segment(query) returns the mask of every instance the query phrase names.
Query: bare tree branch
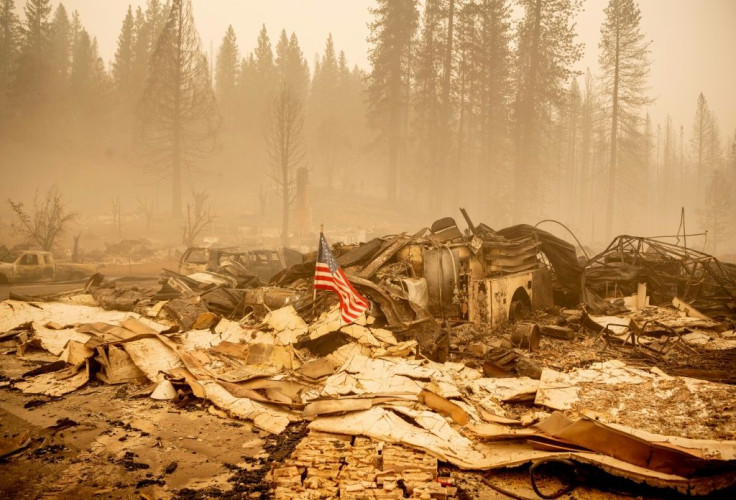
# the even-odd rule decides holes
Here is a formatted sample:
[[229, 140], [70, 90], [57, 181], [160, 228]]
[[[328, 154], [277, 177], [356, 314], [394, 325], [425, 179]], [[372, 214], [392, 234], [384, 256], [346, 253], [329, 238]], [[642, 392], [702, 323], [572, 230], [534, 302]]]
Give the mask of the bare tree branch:
[[182, 227], [182, 242], [188, 247], [194, 246], [195, 242], [198, 237], [214, 220], [217, 216], [211, 215], [211, 205], [205, 206], [208, 196], [207, 190], [193, 193], [194, 200], [194, 204], [188, 203], [187, 206], [184, 225]]
[[58, 186], [53, 185], [46, 193], [41, 201], [37, 192], [34, 198], [34, 205], [32, 215], [25, 211], [23, 203], [8, 199], [9, 204], [17, 219], [13, 226], [16, 232], [23, 234], [28, 242], [35, 242], [43, 249], [49, 251], [53, 248], [55, 242], [67, 229], [70, 222], [79, 216], [76, 212], [67, 212]]

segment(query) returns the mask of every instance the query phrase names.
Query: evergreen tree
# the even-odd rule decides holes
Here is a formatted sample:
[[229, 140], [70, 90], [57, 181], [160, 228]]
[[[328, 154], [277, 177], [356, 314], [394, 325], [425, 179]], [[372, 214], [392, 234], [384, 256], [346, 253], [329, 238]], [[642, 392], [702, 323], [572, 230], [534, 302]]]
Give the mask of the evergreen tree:
[[70, 31], [71, 42], [72, 51], [74, 47], [75, 47], [84, 28], [81, 23], [78, 11], [74, 10], [72, 16]]
[[49, 84], [51, 93], [55, 96], [56, 105], [63, 105], [64, 98], [69, 84], [72, 56], [72, 48], [73, 38], [72, 27], [64, 5], [60, 3], [55, 12], [53, 19], [50, 24], [50, 40], [49, 49], [50, 79]]
[[247, 128], [252, 121], [257, 119], [256, 109], [260, 109], [263, 104], [257, 96], [260, 92], [261, 88], [258, 82], [254, 53], [252, 51], [247, 58], [243, 58], [240, 62], [236, 88], [238, 89], [239, 107], [237, 126]]
[[727, 142], [726, 151], [726, 171], [730, 173], [731, 176], [736, 176], [736, 129]]
[[173, 0], [169, 16], [152, 56], [151, 70], [139, 108], [140, 130], [138, 140], [138, 146], [149, 172], [161, 180], [167, 179], [172, 188], [172, 216], [177, 218], [182, 216], [182, 184], [184, 175], [190, 175], [199, 160], [213, 153], [219, 124], [214, 94], [210, 82], [207, 60], [202, 51], [192, 15], [191, 0]]
[[117, 46], [112, 67], [112, 74], [117, 92], [119, 101], [126, 107], [132, 103], [134, 98], [133, 93], [133, 68], [135, 60], [136, 31], [135, 20], [133, 14], [132, 7], [129, 5], [117, 42]]
[[[265, 25], [262, 25], [257, 41], [257, 46], [253, 55], [254, 70], [257, 80], [258, 92], [260, 98], [268, 97], [269, 93], [275, 84], [275, 65], [273, 52], [270, 40]], [[270, 99], [263, 99], [269, 102]]]
[[704, 208], [699, 211], [702, 227], [708, 232], [707, 240], [709, 252], [717, 256], [719, 247], [730, 241], [736, 233], [736, 204], [734, 199], [732, 181], [723, 168], [716, 168], [710, 172], [710, 179], [705, 191]]
[[582, 56], [582, 45], [575, 42], [574, 17], [580, 8], [581, 0], [519, 0], [524, 12], [518, 29], [517, 54], [517, 72], [515, 114], [516, 161], [514, 178], [515, 216], [527, 218], [535, 206], [539, 207], [541, 190], [540, 175], [544, 175], [544, 161], [542, 157], [546, 146], [544, 139], [551, 123], [553, 107], [561, 107], [565, 98], [565, 89], [574, 74], [572, 67]]
[[78, 36], [74, 47], [70, 86], [72, 95], [76, 105], [82, 104], [85, 100], [92, 86], [94, 72], [97, 56], [90, 37], [86, 30], [82, 29]]
[[[561, 111], [561, 119], [559, 125], [561, 139], [560, 144], [565, 148], [560, 150], [561, 160], [559, 164], [559, 172], [556, 189], [556, 193], [565, 193], [562, 197], [557, 197], [560, 202], [560, 217], [566, 220], [573, 220], [576, 210], [575, 199], [580, 189], [580, 170], [578, 153], [580, 144], [580, 117], [582, 105], [582, 97], [577, 80], [573, 79], [569, 91], [567, 105]], [[553, 187], [555, 183], [550, 183]]]
[[49, 82], [51, 70], [48, 55], [50, 36], [50, 19], [51, 9], [50, 0], [29, 0], [24, 7], [25, 20], [22, 26], [22, 32], [17, 71], [11, 90], [13, 103], [18, 110], [31, 122], [43, 112], [49, 100]]
[[70, 78], [70, 96], [74, 118], [76, 118], [76, 138], [84, 144], [96, 142], [104, 129], [105, 120], [108, 116], [112, 99], [113, 83], [105, 70], [103, 60], [100, 58], [96, 39], [91, 39], [86, 30], [82, 29], [78, 34], [73, 53], [73, 59]]
[[698, 97], [696, 109], [692, 127], [690, 148], [693, 165], [695, 169], [697, 191], [700, 199], [706, 183], [710, 181], [712, 172], [718, 167], [721, 157], [720, 135], [717, 120], [709, 106], [707, 101], [701, 91]]
[[457, 206], [457, 187], [463, 184], [466, 177], [470, 159], [477, 156], [474, 143], [476, 136], [475, 131], [478, 112], [475, 112], [479, 72], [477, 67], [481, 58], [477, 56], [479, 52], [478, 6], [472, 1], [460, 6], [454, 28], [456, 53], [456, 70], [452, 83], [452, 93], [456, 103], [457, 122], [455, 144], [456, 181], [452, 195], [452, 204]]
[[278, 86], [275, 80], [274, 58], [270, 40], [264, 24], [258, 35], [256, 47], [249, 55], [240, 62], [237, 87], [239, 99], [238, 106], [239, 112], [236, 118], [235, 125], [242, 135], [242, 141], [237, 141], [232, 145], [239, 149], [234, 153], [240, 158], [245, 158], [244, 174], [251, 178], [263, 175], [264, 165], [268, 165], [267, 148], [263, 131], [266, 126], [264, 122]]
[[413, 120], [412, 127], [416, 144], [416, 154], [421, 177], [428, 181], [427, 192], [430, 208], [435, 211], [439, 211], [445, 190], [441, 189], [443, 169], [447, 146], [446, 141], [450, 140], [445, 107], [449, 105], [449, 99], [446, 95], [445, 74], [449, 75], [452, 67], [447, 67], [446, 52], [451, 49], [449, 34], [450, 5], [444, 0], [426, 0], [421, 25], [421, 32], [416, 51], [414, 73]]
[[244, 102], [243, 123], [246, 127], [252, 125], [253, 132], [261, 138], [262, 122], [263, 117], [266, 113], [266, 109], [272, 101], [274, 91], [277, 87], [274, 58], [272, 47], [265, 25], [262, 26], [257, 39], [257, 45], [253, 52], [241, 64], [239, 79], [240, 94]]
[[512, 189], [508, 162], [509, 104], [512, 90], [511, 81], [512, 40], [511, 21], [511, 6], [509, 0], [484, 0], [480, 6], [480, 38], [478, 67], [479, 71], [479, 107], [481, 114], [481, 174], [481, 180], [479, 188], [485, 199], [488, 188], [492, 191], [493, 209], [508, 221], [508, 204], [501, 202]]
[[142, 94], [148, 78], [151, 65], [151, 58], [159, 38], [166, 23], [171, 10], [169, 2], [163, 3], [158, 0], [147, 0], [145, 12], [139, 7], [136, 12], [135, 21], [135, 40], [132, 71], [133, 90], [132, 90], [134, 102], [138, 100]]
[[[645, 181], [647, 187], [656, 187], [656, 155], [654, 129], [650, 115], [647, 113], [644, 120], [644, 130], [642, 138], [642, 151], [641, 155], [646, 174]], [[649, 195], [645, 197], [644, 213], [649, 214], [647, 220], [643, 221], [648, 229], [652, 226], [656, 206], [656, 192], [654, 192], [655, 196], [651, 196], [653, 191], [649, 190]]]
[[[579, 162], [580, 180], [577, 198], [578, 204], [576, 209], [577, 217], [577, 225], [587, 231], [588, 223], [592, 213], [587, 208], [595, 205], [597, 196], [595, 182], [599, 176], [595, 174], [598, 170], [596, 160], [596, 132], [599, 121], [599, 101], [593, 75], [588, 68], [585, 76], [580, 115], [580, 147], [578, 156]], [[593, 234], [588, 237], [592, 240]]]
[[304, 162], [306, 153], [305, 149], [303, 125], [304, 123], [303, 104], [293, 87], [285, 79], [270, 108], [265, 131], [271, 163], [271, 169], [270, 176], [276, 185], [282, 200], [282, 229], [281, 238], [282, 246], [288, 247], [289, 239], [290, 208], [294, 197], [297, 170]]
[[0, 0], [0, 124], [6, 122], [3, 117], [7, 116], [7, 100], [10, 84], [15, 73], [19, 47], [20, 25], [17, 17], [14, 11], [15, 9], [14, 0]]
[[138, 100], [142, 94], [148, 74], [150, 53], [150, 47], [149, 43], [151, 38], [150, 31], [150, 26], [146, 21], [145, 15], [141, 7], [137, 7], [134, 19], [134, 40], [131, 73], [131, 77], [132, 85], [131, 90], [134, 102]]
[[405, 142], [404, 134], [405, 118], [409, 102], [408, 83], [412, 40], [417, 24], [417, 0], [377, 0], [377, 7], [370, 10], [375, 19], [370, 23], [369, 52], [371, 71], [368, 77], [368, 91], [369, 119], [373, 128], [377, 133], [379, 142], [387, 148], [387, 196], [390, 201], [395, 201], [397, 197], [399, 174], [399, 154]]
[[284, 85], [288, 86], [291, 90], [296, 98], [303, 102], [306, 96], [309, 82], [309, 74], [307, 64], [304, 58], [296, 36], [293, 32], [288, 38], [285, 30], [282, 30], [276, 48], [275, 69], [278, 81], [279, 88]]
[[315, 66], [309, 102], [309, 122], [311, 126], [314, 148], [329, 188], [333, 187], [337, 175], [336, 170], [342, 162], [342, 155], [339, 149], [345, 145], [344, 135], [346, 131], [338, 116], [344, 103], [340, 101], [339, 88], [340, 82], [338, 62], [331, 33], [327, 39], [324, 53]]
[[215, 89], [219, 104], [226, 122], [231, 124], [236, 114], [237, 90], [237, 81], [239, 70], [239, 66], [240, 56], [236, 36], [231, 24], [228, 28], [218, 51], [216, 67]]
[[[617, 185], [620, 168], [619, 155], [624, 154], [630, 157], [636, 153], [638, 122], [642, 107], [652, 101], [646, 95], [646, 82], [649, 72], [649, 42], [644, 41], [644, 36], [640, 31], [641, 14], [635, 0], [610, 0], [605, 12], [606, 18], [601, 29], [600, 53], [599, 60], [603, 74], [604, 84], [603, 92], [605, 96], [610, 118], [610, 154], [608, 172], [606, 231], [608, 235], [612, 235]], [[632, 172], [620, 172], [626, 176]]]

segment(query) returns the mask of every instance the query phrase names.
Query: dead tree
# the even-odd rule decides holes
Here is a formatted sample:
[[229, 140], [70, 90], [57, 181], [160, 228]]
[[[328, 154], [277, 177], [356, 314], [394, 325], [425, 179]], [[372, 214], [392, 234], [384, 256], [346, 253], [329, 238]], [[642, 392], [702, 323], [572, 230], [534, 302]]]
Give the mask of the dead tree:
[[113, 197], [112, 200], [112, 209], [113, 223], [113, 227], [117, 229], [118, 238], [121, 239], [122, 237], [121, 209], [120, 197]]
[[137, 199], [139, 207], [138, 208], [143, 215], [145, 219], [146, 225], [146, 232], [150, 232], [150, 229], [154, 213], [154, 205], [152, 201], [147, 198], [142, 198], [138, 197]]
[[208, 196], [207, 191], [193, 192], [194, 204], [188, 203], [186, 209], [185, 222], [182, 228], [183, 232], [182, 237], [182, 242], [188, 247], [194, 246], [194, 244], [199, 235], [214, 221], [215, 216], [211, 214], [211, 207], [208, 203], [205, 207]]
[[46, 193], [43, 199], [39, 199], [38, 191], [34, 199], [33, 213], [25, 212], [23, 202], [14, 202], [11, 198], [8, 201], [17, 218], [13, 226], [14, 230], [23, 235], [28, 242], [36, 242], [43, 250], [50, 251], [59, 237], [66, 231], [70, 222], [77, 218], [78, 212], [68, 212], [58, 187], [54, 185]]
[[276, 184], [282, 198], [282, 246], [288, 247], [289, 221], [289, 215], [290, 207], [294, 200], [294, 194], [297, 168], [304, 163], [306, 155], [303, 127], [304, 119], [302, 102], [288, 84], [283, 84], [280, 91], [274, 100], [267, 118], [265, 134], [269, 152], [271, 164], [270, 176]]
[[76, 234], [78, 235], [73, 236], [73, 244], [72, 257], [72, 262], [77, 263], [81, 262], [81, 257], [79, 247], [79, 240], [81, 237], [81, 233]]

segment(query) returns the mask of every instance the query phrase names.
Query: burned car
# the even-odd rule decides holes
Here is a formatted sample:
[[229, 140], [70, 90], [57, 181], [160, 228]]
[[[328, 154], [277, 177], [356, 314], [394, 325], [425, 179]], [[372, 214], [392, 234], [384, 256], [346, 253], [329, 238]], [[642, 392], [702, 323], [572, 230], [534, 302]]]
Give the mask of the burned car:
[[41, 281], [55, 281], [68, 279], [77, 280], [90, 276], [97, 271], [94, 265], [74, 263], [57, 263], [51, 252], [39, 250], [23, 250], [21, 251], [9, 251], [0, 258], [0, 283], [32, 282]]
[[179, 274], [188, 274], [206, 271], [217, 273], [228, 270], [230, 275], [252, 275], [267, 283], [275, 274], [294, 263], [294, 259], [301, 263], [301, 253], [296, 258], [293, 254], [299, 252], [280, 252], [276, 250], [243, 250], [235, 248], [222, 248], [190, 247], [182, 254], [179, 264]]

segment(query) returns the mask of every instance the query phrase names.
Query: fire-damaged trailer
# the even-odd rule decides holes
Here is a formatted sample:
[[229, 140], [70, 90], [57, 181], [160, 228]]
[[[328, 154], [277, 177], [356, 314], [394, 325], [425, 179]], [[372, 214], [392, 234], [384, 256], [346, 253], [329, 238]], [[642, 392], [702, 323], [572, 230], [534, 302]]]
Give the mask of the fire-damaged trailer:
[[358, 246], [337, 246], [338, 260], [347, 270], [348, 275], [358, 279], [356, 286], [366, 288], [362, 279], [372, 279], [371, 288], [381, 287], [394, 300], [406, 299], [417, 320], [423, 315], [443, 320], [461, 320], [492, 327], [507, 321], [515, 321], [524, 317], [532, 310], [550, 308], [555, 298], [576, 302], [579, 295], [581, 268], [577, 261], [574, 246], [546, 232], [527, 225], [512, 226], [497, 232], [485, 224], [473, 225], [466, 213], [462, 210], [468, 224], [465, 232], [459, 229], [453, 218], [446, 217], [412, 235], [402, 234], [383, 239], [376, 239]]

